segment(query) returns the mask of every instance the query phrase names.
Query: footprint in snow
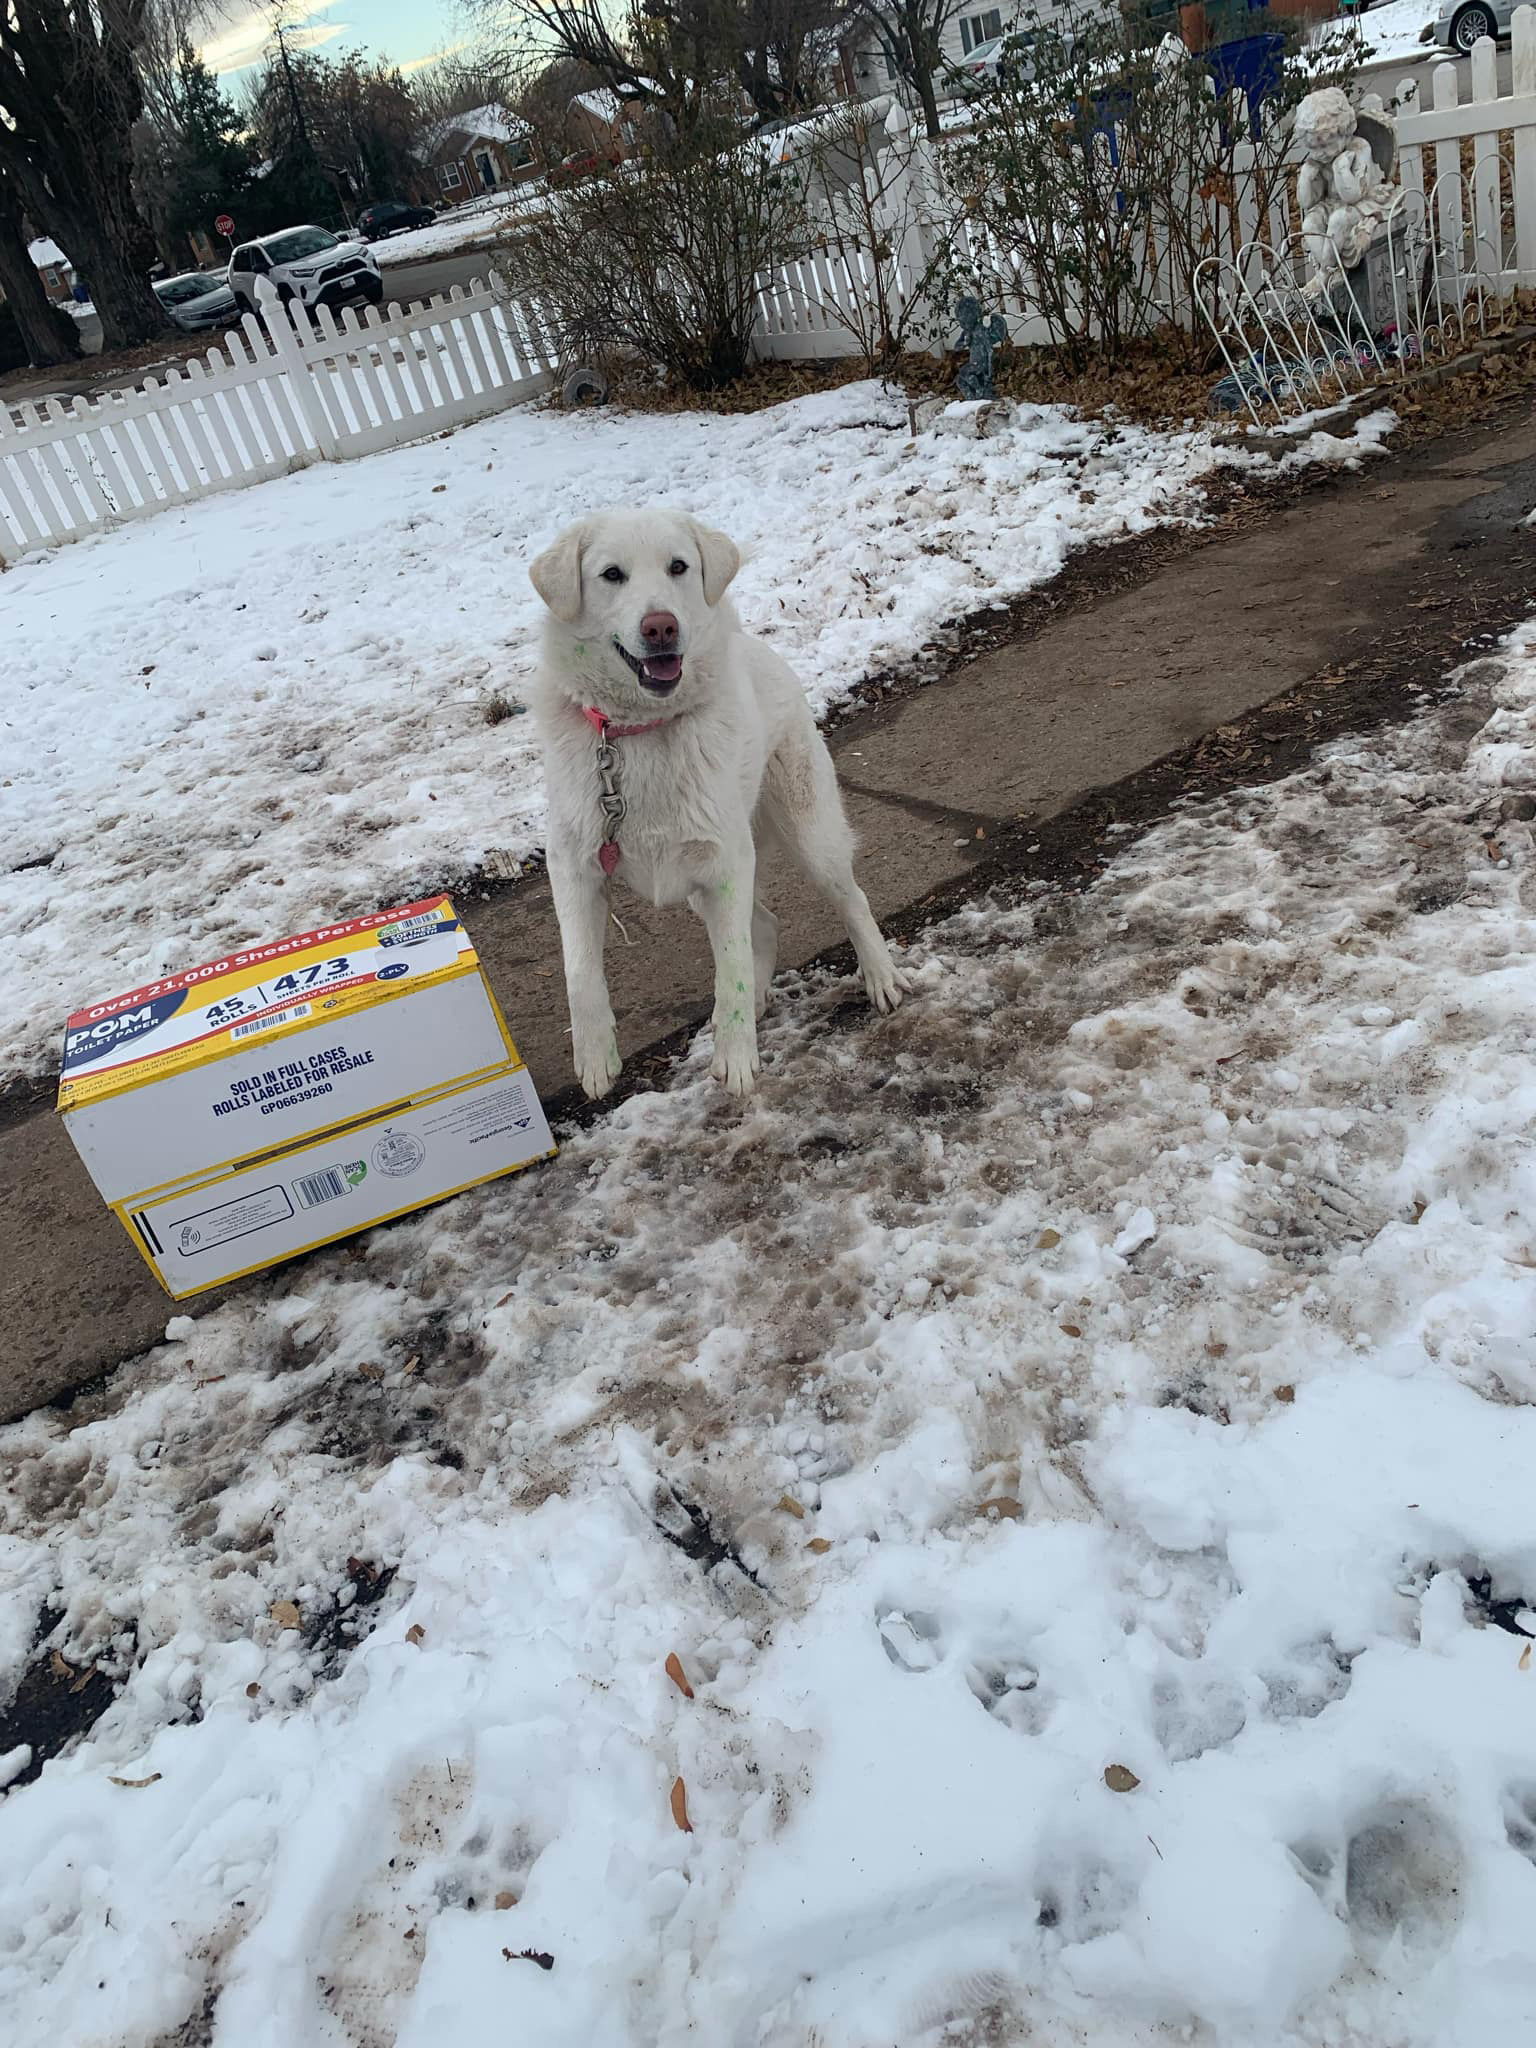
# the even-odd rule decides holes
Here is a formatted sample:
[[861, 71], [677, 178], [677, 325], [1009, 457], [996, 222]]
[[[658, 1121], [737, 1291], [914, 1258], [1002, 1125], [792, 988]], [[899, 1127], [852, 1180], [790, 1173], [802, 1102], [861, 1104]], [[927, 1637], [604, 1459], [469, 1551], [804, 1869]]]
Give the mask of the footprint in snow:
[[1304, 1878], [1349, 1927], [1357, 1952], [1369, 1963], [1381, 1959], [1400, 1939], [1403, 1951], [1427, 1959], [1450, 1941], [1461, 1918], [1465, 1859], [1459, 1843], [1444, 1822], [1428, 1807], [1406, 1800], [1386, 1803], [1363, 1821], [1341, 1846], [1315, 1836], [1292, 1846], [1291, 1853]]
[[1536, 1866], [1536, 1784], [1529, 1781], [1510, 1785], [1504, 1793], [1504, 1826], [1509, 1846]]
[[[1023, 1735], [1041, 1734], [1053, 1706], [1052, 1697], [1039, 1688], [1037, 1671], [1022, 1657], [978, 1656], [963, 1666], [967, 1685], [979, 1704], [995, 1718]], [[876, 1624], [884, 1654], [899, 1669], [913, 1674], [931, 1671], [944, 1661], [948, 1650], [942, 1625], [934, 1615], [917, 1611], [892, 1610], [878, 1619]]]

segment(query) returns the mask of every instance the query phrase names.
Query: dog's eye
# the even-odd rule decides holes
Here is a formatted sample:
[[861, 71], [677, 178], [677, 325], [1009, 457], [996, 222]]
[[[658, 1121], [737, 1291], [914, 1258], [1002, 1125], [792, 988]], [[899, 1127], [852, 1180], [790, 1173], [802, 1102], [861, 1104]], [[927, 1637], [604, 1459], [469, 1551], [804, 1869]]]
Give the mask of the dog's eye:
[[627, 580], [624, 571], [616, 565], [610, 565], [601, 572], [603, 579], [613, 584], [621, 584]]
[[682, 558], [674, 558], [669, 565], [669, 574], [673, 577], [678, 577], [686, 573], [688, 564]]

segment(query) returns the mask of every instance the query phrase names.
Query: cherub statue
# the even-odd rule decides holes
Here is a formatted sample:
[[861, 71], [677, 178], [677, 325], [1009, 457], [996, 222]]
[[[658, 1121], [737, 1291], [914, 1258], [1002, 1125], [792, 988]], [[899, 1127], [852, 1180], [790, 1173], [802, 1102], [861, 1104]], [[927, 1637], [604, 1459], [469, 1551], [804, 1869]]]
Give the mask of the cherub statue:
[[1297, 106], [1292, 133], [1305, 158], [1298, 175], [1297, 194], [1302, 213], [1303, 241], [1312, 270], [1311, 289], [1328, 287], [1340, 271], [1348, 271], [1361, 261], [1389, 213], [1398, 190], [1387, 174], [1392, 164], [1393, 138], [1388, 124], [1357, 113], [1343, 90], [1332, 86], [1309, 93]]
[[1000, 315], [985, 316], [979, 300], [965, 296], [956, 303], [955, 316], [961, 330], [961, 342], [969, 351], [967, 363], [957, 373], [957, 386], [963, 398], [969, 400], [992, 400], [995, 395], [993, 382], [992, 359], [994, 348], [1008, 339], [1007, 325]]

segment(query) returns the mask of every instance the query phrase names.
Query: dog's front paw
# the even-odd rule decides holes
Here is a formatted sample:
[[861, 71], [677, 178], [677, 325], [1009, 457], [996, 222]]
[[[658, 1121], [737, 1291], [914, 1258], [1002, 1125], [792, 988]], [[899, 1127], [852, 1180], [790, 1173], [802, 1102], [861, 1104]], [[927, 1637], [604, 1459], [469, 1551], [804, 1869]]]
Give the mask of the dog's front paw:
[[737, 1029], [725, 1036], [717, 1032], [716, 1045], [711, 1071], [713, 1078], [723, 1084], [729, 1093], [738, 1097], [748, 1096], [753, 1090], [756, 1076], [760, 1071], [760, 1061], [754, 1033], [743, 1034]]
[[619, 1075], [622, 1065], [615, 1033], [611, 1028], [604, 1037], [593, 1037], [575, 1046], [575, 1068], [580, 1085], [589, 1100], [596, 1100], [606, 1095]]
[[896, 1009], [912, 985], [910, 975], [886, 952], [881, 959], [863, 964], [862, 976], [870, 1003], [878, 1012], [889, 1013]]

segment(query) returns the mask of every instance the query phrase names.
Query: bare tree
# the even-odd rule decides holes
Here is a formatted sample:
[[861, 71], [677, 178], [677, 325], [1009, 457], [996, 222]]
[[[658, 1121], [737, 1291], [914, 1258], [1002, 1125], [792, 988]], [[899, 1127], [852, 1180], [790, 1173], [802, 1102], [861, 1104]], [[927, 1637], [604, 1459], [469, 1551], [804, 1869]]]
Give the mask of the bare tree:
[[894, 80], [902, 83], [920, 104], [927, 135], [936, 140], [941, 133], [935, 75], [944, 60], [943, 34], [966, 0], [846, 0], [846, 20], [858, 32], [875, 40]]
[[0, 167], [27, 213], [62, 246], [92, 292], [107, 349], [132, 346], [164, 333], [170, 323], [147, 280], [156, 256], [154, 240], [139, 211], [132, 187], [132, 131], [143, 110], [143, 92], [136, 65], [149, 0], [8, 0], [0, 9]]
[[419, 119], [424, 127], [440, 124], [454, 115], [488, 106], [500, 109], [512, 108], [528, 82], [523, 68], [513, 65], [506, 56], [489, 47], [468, 53], [442, 56], [411, 74], [410, 91]]
[[512, 86], [504, 105], [533, 132], [540, 155], [547, 164], [558, 164], [568, 154], [578, 150], [587, 138], [572, 113], [575, 96], [603, 87], [603, 78], [589, 67], [565, 57], [557, 57], [532, 69]]
[[13, 317], [30, 364], [41, 367], [77, 359], [81, 353], [77, 324], [49, 301], [37, 268], [32, 259], [20, 205], [4, 176], [0, 173], [0, 294]]
[[739, 40], [737, 70], [741, 85], [762, 119], [807, 112], [822, 103], [835, 58], [838, 10], [834, 0], [737, 0]]
[[650, 104], [679, 133], [725, 112], [740, 93], [763, 120], [815, 106], [833, 52], [835, 0], [633, 0], [616, 10], [605, 0], [469, 0], [510, 58], [524, 72], [555, 57], [580, 66], [623, 98]]
[[496, 32], [507, 63], [526, 70], [535, 56], [564, 58], [587, 69], [622, 98], [651, 103], [679, 133], [696, 128], [721, 77], [733, 75], [732, 53], [719, 39], [721, 11], [717, 0], [633, 0], [627, 11], [614, 14], [603, 0], [480, 0], [483, 14]]

